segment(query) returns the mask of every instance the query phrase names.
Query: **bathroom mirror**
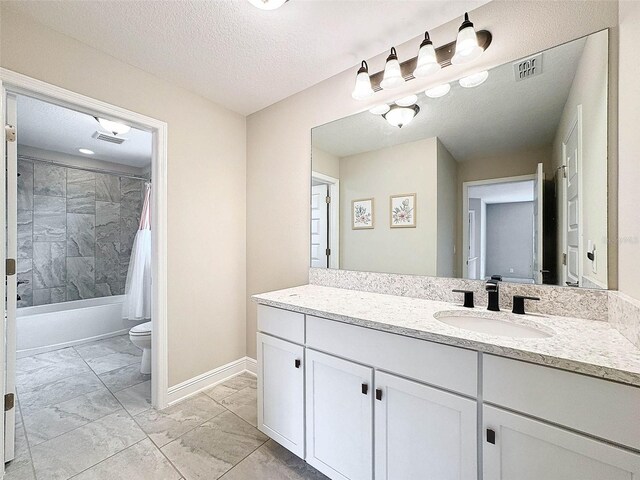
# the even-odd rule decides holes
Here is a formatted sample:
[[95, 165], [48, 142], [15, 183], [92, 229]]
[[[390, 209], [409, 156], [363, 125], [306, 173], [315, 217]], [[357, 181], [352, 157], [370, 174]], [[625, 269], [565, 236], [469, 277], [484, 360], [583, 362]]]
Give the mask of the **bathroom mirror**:
[[477, 279], [498, 275], [505, 281], [607, 289], [607, 242], [608, 31], [602, 31], [489, 70], [487, 74], [472, 76], [417, 96], [391, 105], [391, 111], [367, 111], [312, 129], [311, 267]]

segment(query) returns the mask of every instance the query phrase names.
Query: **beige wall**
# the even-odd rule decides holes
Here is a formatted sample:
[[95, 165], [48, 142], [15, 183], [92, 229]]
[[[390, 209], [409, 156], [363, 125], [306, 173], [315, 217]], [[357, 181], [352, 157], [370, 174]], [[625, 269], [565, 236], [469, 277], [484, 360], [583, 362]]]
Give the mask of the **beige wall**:
[[339, 179], [340, 173], [340, 166], [338, 157], [320, 149], [313, 147], [312, 152], [312, 165], [313, 171]]
[[[244, 356], [246, 351], [246, 306], [245, 231], [246, 151], [245, 118], [187, 91], [172, 85], [83, 44], [13, 13], [5, 4], [1, 6], [0, 66], [32, 77], [167, 122], [168, 127], [168, 274], [169, 382], [170, 386]], [[308, 200], [304, 196], [305, 214], [308, 214]], [[309, 148], [301, 157], [308, 159]], [[303, 184], [308, 187], [308, 174]]]
[[[583, 221], [582, 252], [583, 276], [606, 289], [608, 278], [607, 274], [608, 254], [607, 229], [607, 210], [601, 207], [607, 203], [607, 113], [608, 65], [606, 60], [608, 51], [608, 41], [607, 32], [601, 32], [587, 39], [559, 125], [553, 147], [553, 171], [564, 163], [562, 149], [562, 144], [569, 133], [577, 114], [578, 105], [582, 106], [582, 201]], [[586, 259], [588, 240], [592, 241], [596, 248], [596, 273], [592, 269], [592, 263]], [[563, 252], [562, 237], [563, 221], [558, 222], [558, 252], [561, 256]], [[560, 256], [557, 261], [557, 265], [563, 265]]]
[[457, 276], [456, 267], [457, 263], [456, 259], [458, 250], [456, 244], [456, 215], [458, 211], [457, 198], [457, 172], [458, 164], [439, 139], [437, 145], [437, 265], [436, 272], [437, 276], [453, 277]]
[[[437, 138], [431, 138], [340, 158], [340, 246], [341, 268], [349, 270], [401, 273], [423, 275], [436, 275], [437, 215]], [[390, 195], [416, 193], [416, 228], [390, 228]], [[351, 226], [352, 199], [374, 198], [375, 229], [353, 230]]]
[[640, 41], [640, 2], [625, 1], [620, 2], [619, 97], [619, 206], [618, 215], [619, 235], [618, 244], [620, 260], [619, 269], [619, 289], [630, 296], [640, 299], [640, 138], [639, 132], [640, 120], [640, 89], [637, 82], [640, 77], [640, 65], [638, 61], [638, 45]]
[[[490, 68], [599, 30], [618, 25], [618, 8], [615, 2], [549, 2], [529, 1], [513, 2], [493, 1], [473, 11], [472, 18], [476, 27], [490, 29], [493, 34], [493, 43], [477, 63], [469, 66], [452, 66], [425, 80], [414, 80], [398, 91], [377, 93], [369, 101], [357, 102], [350, 97], [359, 58], [353, 58], [353, 68], [247, 117], [247, 288], [249, 294], [308, 283], [309, 212], [310, 132], [313, 127], [362, 111], [374, 105], [463, 75], [482, 68]], [[455, 40], [460, 21], [457, 19], [430, 31], [431, 37], [439, 44]], [[247, 298], [247, 337], [248, 355], [255, 356], [256, 306]], [[396, 48], [401, 59], [413, 57], [421, 38], [417, 37]], [[368, 62], [372, 71], [382, 69], [387, 54], [383, 53]]]

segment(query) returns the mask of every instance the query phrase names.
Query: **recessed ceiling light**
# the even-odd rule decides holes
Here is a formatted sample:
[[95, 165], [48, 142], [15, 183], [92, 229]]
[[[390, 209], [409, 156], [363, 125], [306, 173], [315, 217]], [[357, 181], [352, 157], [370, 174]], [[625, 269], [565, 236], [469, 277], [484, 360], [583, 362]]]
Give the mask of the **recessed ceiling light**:
[[439, 98], [445, 95], [449, 92], [451, 88], [450, 84], [447, 83], [425, 90], [426, 97], [427, 96], [431, 98]]
[[275, 10], [283, 5], [289, 0], [249, 0], [250, 3], [256, 7], [263, 10]]
[[109, 132], [113, 133], [115, 135], [122, 135], [128, 133], [131, 129], [131, 127], [118, 122], [113, 121], [101, 118], [95, 117], [96, 119], [103, 128]]
[[390, 110], [390, 106], [386, 104], [381, 104], [370, 109], [369, 112], [376, 115], [383, 115], [389, 111]]
[[465, 88], [471, 88], [479, 86], [487, 80], [489, 74], [488, 71], [482, 71], [462, 78], [458, 81], [460, 85]]
[[88, 155], [93, 155], [95, 152], [89, 149], [83, 148], [79, 148], [78, 151], [83, 154]]
[[412, 105], [416, 103], [417, 101], [417, 96], [415, 95], [410, 95], [405, 97], [404, 97], [395, 101], [396, 105], [403, 107], [407, 107]]

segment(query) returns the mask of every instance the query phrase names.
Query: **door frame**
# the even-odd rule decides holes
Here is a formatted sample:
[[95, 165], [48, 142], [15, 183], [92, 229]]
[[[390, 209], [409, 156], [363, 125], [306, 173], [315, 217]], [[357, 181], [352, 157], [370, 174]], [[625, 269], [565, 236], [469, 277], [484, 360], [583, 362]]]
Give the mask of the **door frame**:
[[312, 171], [312, 187], [314, 179], [329, 186], [329, 195], [331, 198], [331, 202], [329, 205], [329, 246], [331, 253], [329, 260], [329, 268], [335, 269], [339, 269], [340, 259], [340, 250], [339, 246], [340, 242], [340, 201], [339, 194], [340, 190], [339, 183], [339, 179], [318, 172]]
[[[577, 156], [576, 160], [578, 172], [578, 200], [579, 204], [578, 213], [579, 217], [578, 230], [578, 246], [579, 250], [578, 275], [578, 283], [580, 287], [582, 283], [584, 270], [583, 265], [584, 259], [581, 251], [583, 244], [583, 188], [582, 167], [583, 135], [582, 104], [576, 105], [576, 112], [571, 122], [568, 130], [562, 141], [562, 160], [561, 167], [563, 170], [561, 192], [561, 207], [560, 211], [562, 216], [560, 224], [562, 231], [562, 249], [563, 255], [568, 255], [566, 247], [568, 239], [567, 230], [567, 221], [568, 217], [567, 204], [567, 179], [566, 172], [567, 168], [566, 161], [566, 146], [573, 131], [577, 129]], [[559, 282], [561, 286], [566, 286], [567, 278], [567, 270], [568, 264], [561, 262], [562, 268], [562, 277]]]
[[463, 240], [461, 256], [463, 279], [467, 279], [468, 275], [467, 255], [469, 243], [469, 232], [465, 224], [467, 221], [467, 213], [469, 210], [469, 205], [468, 188], [475, 186], [488, 185], [506, 183], [510, 183], [534, 180], [537, 178], [537, 174], [528, 174], [517, 176], [496, 178], [490, 179], [463, 182], [462, 187], [463, 198], [462, 207], [462, 224]]
[[[4, 97], [6, 92], [25, 95], [92, 115], [99, 115], [105, 118], [124, 122], [136, 128], [152, 133], [152, 207], [154, 214], [154, 231], [152, 237], [152, 331], [152, 406], [157, 409], [165, 408], [168, 404], [168, 317], [167, 294], [167, 152], [168, 127], [167, 123], [39, 80], [4, 68], [0, 68], [0, 88], [2, 92], [0, 118], [5, 126]], [[0, 194], [5, 195], [5, 159], [4, 128], [2, 128], [3, 141], [1, 154], [2, 164]], [[5, 329], [0, 327], [0, 351], [2, 371], [6, 370], [4, 345], [5, 339]], [[4, 235], [5, 235], [4, 218], [0, 223], [1, 230], [0, 257], [6, 258]], [[0, 382], [2, 386], [0, 392], [4, 397], [4, 382]], [[0, 294], [4, 294], [4, 281], [0, 290]], [[4, 275], [5, 263], [1, 262]]]

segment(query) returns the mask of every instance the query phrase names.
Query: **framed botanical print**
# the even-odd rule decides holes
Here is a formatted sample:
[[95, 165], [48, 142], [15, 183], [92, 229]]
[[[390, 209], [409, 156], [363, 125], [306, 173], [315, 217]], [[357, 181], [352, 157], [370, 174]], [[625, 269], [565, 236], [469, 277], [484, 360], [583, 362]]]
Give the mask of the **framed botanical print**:
[[366, 199], [352, 200], [352, 229], [374, 229], [374, 210], [373, 212], [374, 201], [373, 197]]
[[410, 194], [391, 195], [390, 199], [390, 228], [416, 228], [416, 193]]

